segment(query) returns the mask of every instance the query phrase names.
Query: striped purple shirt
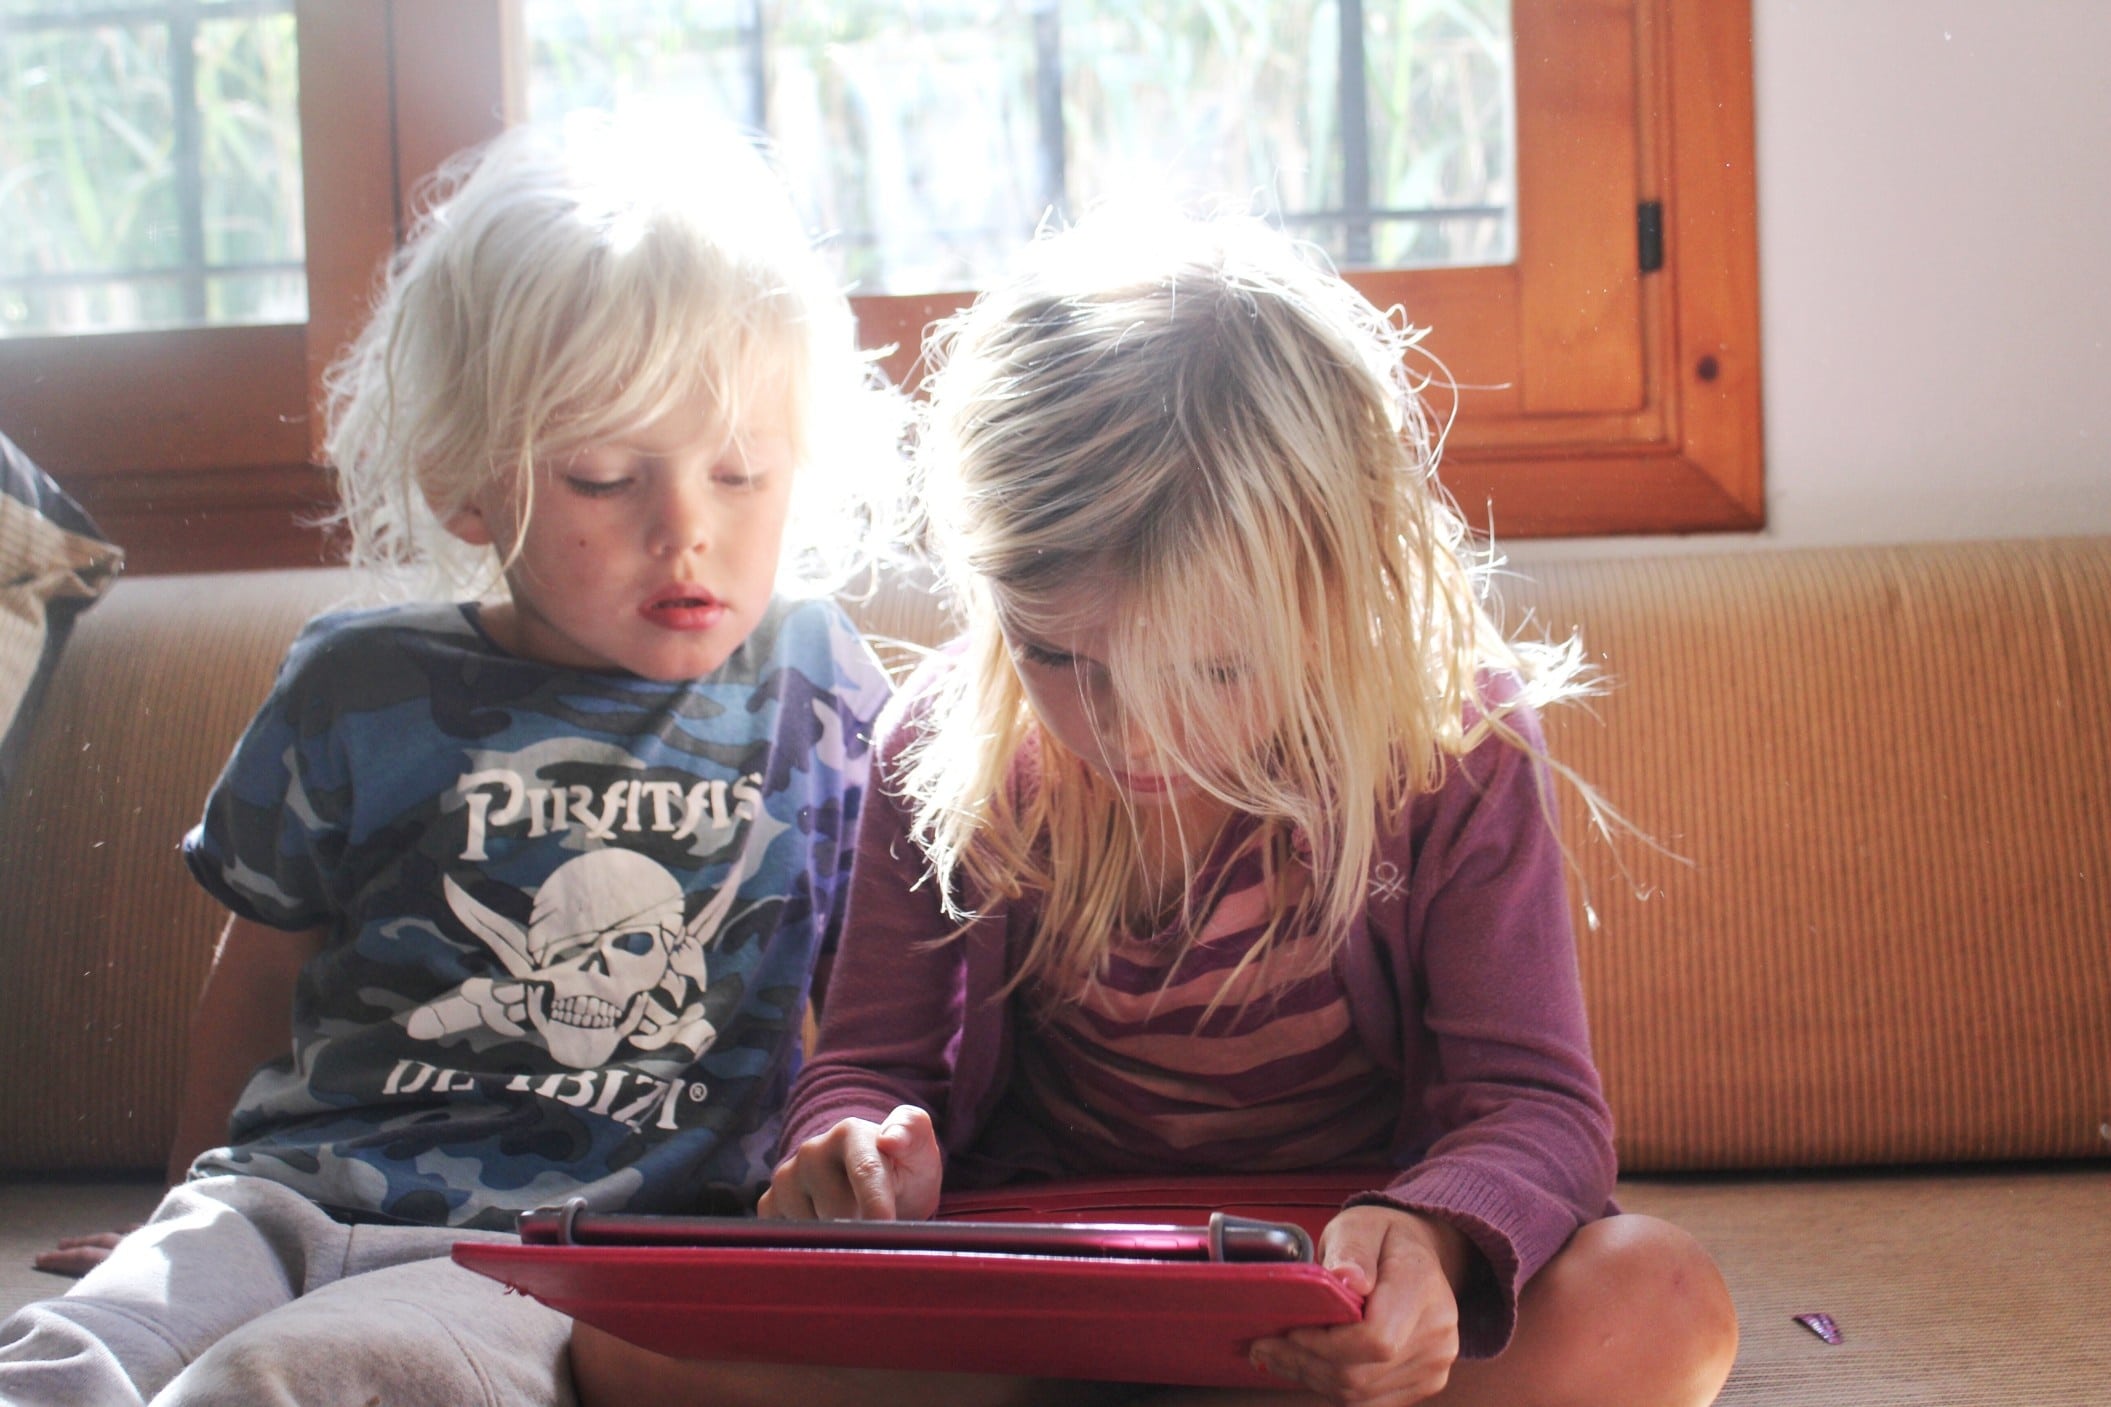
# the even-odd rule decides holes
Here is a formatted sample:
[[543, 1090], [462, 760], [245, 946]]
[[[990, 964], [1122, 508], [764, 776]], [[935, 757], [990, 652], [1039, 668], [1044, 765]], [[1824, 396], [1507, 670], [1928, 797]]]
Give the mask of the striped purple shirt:
[[[790, 1094], [783, 1149], [824, 1133], [842, 1118], [881, 1119], [902, 1103], [931, 1110], [946, 1157], [949, 1189], [1050, 1173], [1067, 1160], [1080, 1175], [1175, 1163], [1229, 1175], [1270, 1167], [1371, 1168], [1371, 1191], [1358, 1197], [1445, 1219], [1472, 1239], [1490, 1273], [1470, 1282], [1459, 1309], [1462, 1354], [1483, 1358], [1509, 1341], [1519, 1291], [1585, 1221], [1608, 1213], [1615, 1174], [1610, 1117], [1592, 1063], [1558, 836], [1551, 822], [1537, 720], [1527, 708], [1509, 713], [1524, 748], [1491, 737], [1460, 759], [1385, 830], [1369, 873], [1370, 901], [1326, 973], [1280, 961], [1263, 997], [1210, 1015], [1242, 1035], [1196, 1034], [1198, 975], [1252, 941], [1258, 875], [1229, 874], [1207, 938], [1168, 983], [1149, 973], [1152, 944], [1123, 950], [1135, 969], [1074, 1010], [1053, 1009], [1010, 987], [1032, 934], [1033, 900], [993, 904], [963, 932], [942, 910], [903, 800], [893, 784], [936, 681], [954, 660], [941, 654], [895, 700], [863, 813], [847, 916], [825, 1001], [818, 1049]], [[1368, 1139], [1355, 1095], [1340, 1095], [1343, 1157], [1317, 1151], [1328, 1100], [1366, 1053], [1377, 1066], [1363, 1075], [1393, 1118], [1389, 1138]], [[1026, 1116], [1021, 1065], [1038, 1069], [1037, 1114]], [[1483, 685], [1497, 702], [1514, 699], [1515, 678], [1492, 675]], [[1114, 1098], [1092, 1081], [1120, 1075]]]
[[[1082, 994], [1040, 983], [1025, 989], [1015, 1090], [1021, 1115], [1042, 1127], [1068, 1170], [1080, 1173], [1206, 1172], [1231, 1167], [1270, 1172], [1381, 1158], [1399, 1118], [1399, 1086], [1379, 1075], [1355, 1026], [1346, 989], [1316, 932], [1292, 931], [1263, 958], [1247, 961], [1267, 923], [1267, 886], [1261, 859], [1249, 849], [1231, 861], [1223, 891], [1194, 942], [1183, 947], [1177, 926], [1160, 935], [1119, 939], [1100, 977]], [[1217, 888], [1216, 860], [1197, 877], [1204, 893]]]

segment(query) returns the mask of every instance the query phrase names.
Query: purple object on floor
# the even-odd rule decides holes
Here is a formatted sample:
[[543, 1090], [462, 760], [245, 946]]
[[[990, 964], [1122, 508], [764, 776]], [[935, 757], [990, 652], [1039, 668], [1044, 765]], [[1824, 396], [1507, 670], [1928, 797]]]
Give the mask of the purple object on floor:
[[1829, 1345], [1838, 1345], [1844, 1340], [1841, 1331], [1831, 1315], [1823, 1312], [1813, 1312], [1793, 1315], [1794, 1320], [1810, 1330]]

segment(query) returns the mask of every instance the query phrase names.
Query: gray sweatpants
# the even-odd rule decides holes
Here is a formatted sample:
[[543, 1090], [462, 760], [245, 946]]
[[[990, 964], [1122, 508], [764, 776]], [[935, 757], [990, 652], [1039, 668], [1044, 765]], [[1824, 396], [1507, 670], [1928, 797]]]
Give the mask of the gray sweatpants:
[[566, 1359], [570, 1319], [448, 1260], [454, 1241], [507, 1236], [436, 1228], [341, 1225], [292, 1190], [261, 1178], [224, 1176], [190, 1182], [169, 1192], [152, 1217], [61, 1298], [25, 1306], [0, 1326], [0, 1402], [12, 1407], [152, 1404], [156, 1407], [247, 1407], [251, 1404], [492, 1404], [569, 1407], [575, 1402]]

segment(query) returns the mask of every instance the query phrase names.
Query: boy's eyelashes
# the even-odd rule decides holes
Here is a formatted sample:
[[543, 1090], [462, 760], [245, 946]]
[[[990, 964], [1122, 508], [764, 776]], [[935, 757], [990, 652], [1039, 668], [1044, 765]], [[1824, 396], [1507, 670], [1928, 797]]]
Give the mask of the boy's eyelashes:
[[566, 475], [563, 480], [569, 491], [586, 498], [605, 498], [617, 495], [634, 485], [635, 479], [625, 478], [603, 480]]
[[[640, 480], [640, 475], [631, 474], [618, 477], [600, 478], [568, 473], [560, 476], [568, 490], [582, 497], [592, 499], [612, 497], [636, 486]], [[765, 475], [730, 466], [713, 469], [711, 476], [713, 484], [728, 490], [743, 491], [759, 488], [765, 481]]]

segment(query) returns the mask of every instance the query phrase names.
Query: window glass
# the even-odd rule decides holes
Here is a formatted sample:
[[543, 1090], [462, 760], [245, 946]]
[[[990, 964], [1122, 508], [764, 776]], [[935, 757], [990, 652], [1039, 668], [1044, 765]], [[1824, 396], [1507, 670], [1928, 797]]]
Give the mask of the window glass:
[[1409, 267], [1505, 263], [1515, 256], [1514, 111], [1509, 0], [760, 0], [525, 0], [530, 116], [550, 119], [581, 108], [654, 108], [671, 124], [708, 112], [766, 132], [860, 292], [929, 292], [982, 286], [1045, 216], [1136, 193], [1260, 210], [1323, 245], [1345, 266]]
[[94, 0], [0, 0], [0, 336], [305, 320], [296, 31], [291, 0], [183, 0], [115, 5]]

